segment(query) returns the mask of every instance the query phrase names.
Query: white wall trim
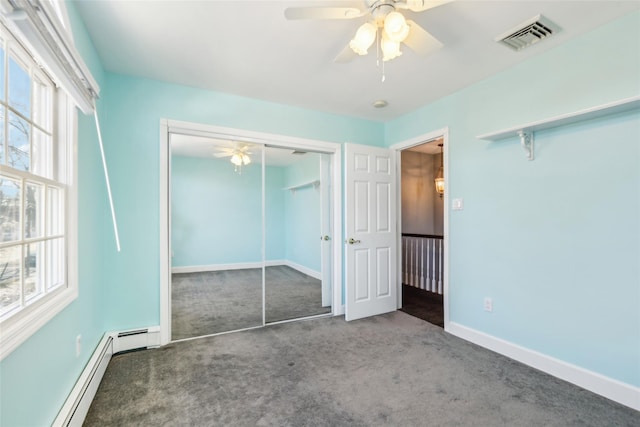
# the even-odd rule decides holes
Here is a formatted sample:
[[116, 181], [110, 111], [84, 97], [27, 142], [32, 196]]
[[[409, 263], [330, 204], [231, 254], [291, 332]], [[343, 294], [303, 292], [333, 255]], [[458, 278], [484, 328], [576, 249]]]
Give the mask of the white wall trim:
[[[449, 323], [449, 279], [450, 275], [449, 264], [449, 202], [450, 198], [449, 175], [449, 128], [445, 127], [412, 138], [392, 145], [389, 148], [396, 151], [396, 160], [397, 164], [396, 171], [396, 177], [397, 187], [396, 192], [398, 212], [396, 217], [402, 219], [401, 198], [401, 187], [402, 183], [401, 176], [401, 160], [400, 151], [416, 146], [441, 137], [443, 138], [443, 161], [445, 184], [446, 186], [443, 201], [444, 208], [443, 217], [443, 271], [444, 278], [443, 287], [444, 325], [446, 330]], [[402, 240], [401, 219], [397, 223], [398, 244], [397, 265], [398, 299], [398, 308], [401, 308], [402, 284]]]
[[268, 260], [264, 263], [266, 267], [272, 266], [276, 266], [287, 265], [287, 261], [283, 259], [281, 260]]
[[262, 268], [262, 262], [254, 262], [252, 263], [238, 263], [220, 264], [200, 265], [192, 266], [172, 267], [171, 270], [172, 273], [184, 273], [207, 272], [229, 270], [252, 269], [258, 268]]
[[[202, 265], [192, 266], [172, 267], [171, 272], [174, 273], [184, 273], [207, 272], [230, 270], [248, 269], [261, 268], [263, 264], [260, 262], [255, 262], [253, 263], [241, 263], [219, 264]], [[264, 263], [265, 266], [287, 266], [291, 268], [321, 281], [321, 272], [309, 268], [289, 260], [269, 260]]]
[[81, 426], [84, 420], [113, 353], [113, 339], [109, 334], [105, 334], [97, 346], [62, 407], [52, 425], [54, 427]]
[[470, 328], [454, 322], [449, 322], [445, 327], [446, 332], [501, 354], [551, 375], [624, 405], [640, 411], [640, 388], [622, 382], [538, 352]]
[[322, 275], [320, 271], [318, 271], [314, 270], [292, 261], [286, 260], [284, 264], [285, 265], [291, 268], [318, 280], [322, 280]]
[[53, 423], [52, 427], [82, 426], [94, 397], [112, 356], [119, 352], [136, 349], [156, 347], [160, 345], [160, 326], [156, 326], [134, 330], [105, 333], [101, 340], [98, 344]]
[[162, 345], [170, 342], [171, 338], [171, 306], [170, 297], [171, 253], [170, 240], [171, 242], [171, 229], [169, 221], [170, 215], [170, 191], [171, 187], [169, 181], [171, 165], [170, 162], [170, 150], [168, 128], [168, 120], [160, 119], [160, 136], [159, 159], [160, 184], [159, 197], [160, 206], [159, 219], [160, 227], [159, 234], [160, 252], [159, 256], [160, 266], [160, 337]]

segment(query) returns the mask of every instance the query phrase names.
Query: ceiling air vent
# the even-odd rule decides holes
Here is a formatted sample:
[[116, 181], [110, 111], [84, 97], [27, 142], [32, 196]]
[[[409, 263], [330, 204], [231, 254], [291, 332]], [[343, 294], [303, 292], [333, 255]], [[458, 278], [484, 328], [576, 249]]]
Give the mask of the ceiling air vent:
[[541, 15], [539, 15], [521, 24], [515, 28], [506, 32], [502, 35], [497, 37], [495, 41], [503, 44], [517, 51], [534, 44], [560, 31], [560, 27]]

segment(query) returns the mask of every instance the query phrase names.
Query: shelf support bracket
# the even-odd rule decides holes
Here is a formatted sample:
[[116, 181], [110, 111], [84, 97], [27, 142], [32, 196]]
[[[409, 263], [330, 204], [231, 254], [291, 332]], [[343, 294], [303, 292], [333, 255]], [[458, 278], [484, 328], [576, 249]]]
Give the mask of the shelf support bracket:
[[520, 137], [521, 145], [526, 155], [528, 160], [534, 160], [534, 141], [533, 132], [528, 133], [521, 130], [517, 132], [519, 137]]

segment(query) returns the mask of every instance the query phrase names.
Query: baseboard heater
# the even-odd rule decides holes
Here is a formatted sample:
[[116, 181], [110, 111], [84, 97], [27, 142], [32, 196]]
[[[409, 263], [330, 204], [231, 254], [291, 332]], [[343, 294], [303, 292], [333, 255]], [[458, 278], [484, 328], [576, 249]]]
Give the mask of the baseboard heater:
[[113, 333], [114, 339], [114, 354], [126, 351], [156, 347], [160, 346], [160, 332], [159, 327], [152, 327], [147, 328], [118, 332], [119, 333]]
[[114, 354], [137, 349], [156, 347], [160, 346], [160, 334], [159, 327], [146, 328], [105, 334], [92, 355], [52, 425], [56, 427], [80, 427], [83, 423], [110, 360]]

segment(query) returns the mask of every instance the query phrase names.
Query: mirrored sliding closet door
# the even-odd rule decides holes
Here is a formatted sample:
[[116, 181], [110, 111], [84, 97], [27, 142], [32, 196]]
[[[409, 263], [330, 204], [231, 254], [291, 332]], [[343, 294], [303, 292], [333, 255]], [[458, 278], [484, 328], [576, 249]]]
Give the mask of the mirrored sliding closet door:
[[269, 323], [330, 313], [331, 309], [330, 281], [326, 281], [323, 288], [322, 262], [323, 230], [322, 224], [323, 200], [323, 187], [328, 185], [321, 175], [321, 154], [307, 151], [267, 146], [265, 154], [265, 245], [266, 251], [265, 274], [265, 321]]
[[171, 294], [171, 316], [172, 340], [213, 334], [263, 325], [262, 201], [262, 145], [182, 135], [170, 134], [171, 152], [171, 252], [172, 257]]
[[199, 136], [170, 134], [171, 158], [170, 174], [171, 314], [171, 340], [178, 340], [256, 327], [271, 323], [331, 313], [331, 243], [328, 235], [330, 227], [330, 156], [297, 149]]

